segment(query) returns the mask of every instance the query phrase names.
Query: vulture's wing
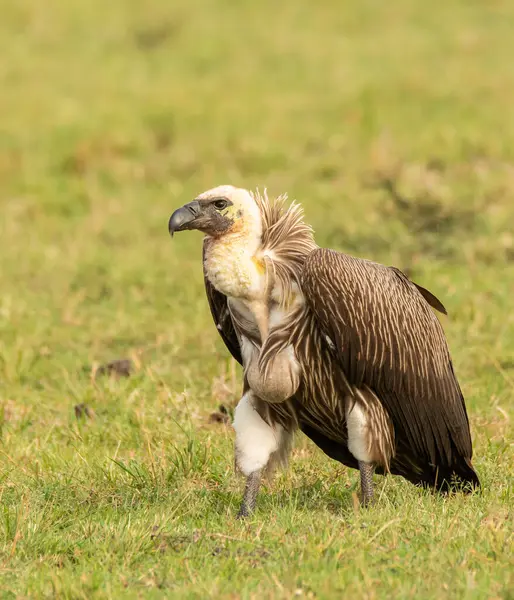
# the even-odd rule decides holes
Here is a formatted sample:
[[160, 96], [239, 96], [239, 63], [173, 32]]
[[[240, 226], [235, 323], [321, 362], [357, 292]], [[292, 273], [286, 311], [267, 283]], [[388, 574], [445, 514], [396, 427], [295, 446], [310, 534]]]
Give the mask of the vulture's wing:
[[425, 299], [431, 307], [445, 315], [447, 315], [447, 310], [438, 298], [425, 288], [409, 280], [407, 276], [401, 271], [395, 267], [389, 267], [389, 269], [395, 273], [398, 277], [404, 281], [408, 282], [415, 286], [420, 293]]
[[[204, 280], [206, 293], [213, 318], [220, 335], [231, 354], [235, 360], [242, 364], [242, 357], [238, 338], [234, 328], [229, 309], [226, 296], [214, 288], [206, 276], [204, 268]], [[205, 240], [203, 250], [203, 261], [205, 258], [205, 244], [209, 242]]]
[[335, 345], [334, 351], [349, 383], [357, 387], [366, 385], [373, 390], [384, 405], [393, 420], [397, 442], [410, 452], [420, 466], [454, 472], [465, 479], [478, 484], [478, 479], [471, 466], [472, 449], [468, 419], [463, 397], [454, 372], [442, 327], [428, 304], [444, 308], [432, 294], [420, 289], [398, 270], [330, 250], [320, 249], [310, 254], [304, 266], [301, 288], [321, 330]]

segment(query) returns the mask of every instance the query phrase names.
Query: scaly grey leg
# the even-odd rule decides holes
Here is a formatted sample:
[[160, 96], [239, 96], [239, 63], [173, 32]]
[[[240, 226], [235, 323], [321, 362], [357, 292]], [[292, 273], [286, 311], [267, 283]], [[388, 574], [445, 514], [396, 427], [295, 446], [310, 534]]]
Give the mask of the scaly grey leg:
[[241, 519], [249, 516], [254, 511], [261, 480], [261, 471], [259, 470], [250, 474], [247, 478], [242, 503], [237, 518]]
[[374, 493], [373, 492], [373, 479], [372, 479], [375, 468], [373, 464], [361, 461], [358, 461], [359, 468], [360, 474], [361, 485], [362, 499], [361, 501], [364, 506], [368, 506], [373, 500]]

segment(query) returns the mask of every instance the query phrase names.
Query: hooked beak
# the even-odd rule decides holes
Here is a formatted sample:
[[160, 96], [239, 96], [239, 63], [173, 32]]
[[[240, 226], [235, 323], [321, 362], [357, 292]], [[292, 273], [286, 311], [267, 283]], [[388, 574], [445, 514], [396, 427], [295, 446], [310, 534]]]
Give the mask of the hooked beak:
[[172, 237], [175, 232], [194, 228], [193, 224], [195, 220], [200, 214], [201, 210], [199, 202], [195, 200], [196, 201], [191, 202], [176, 210], [170, 217], [168, 226], [169, 232]]

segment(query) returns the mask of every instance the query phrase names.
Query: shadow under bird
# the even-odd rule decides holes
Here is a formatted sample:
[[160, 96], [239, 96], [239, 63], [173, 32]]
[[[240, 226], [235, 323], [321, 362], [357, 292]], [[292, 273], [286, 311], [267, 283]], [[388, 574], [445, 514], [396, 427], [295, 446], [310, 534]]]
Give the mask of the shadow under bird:
[[372, 473], [400, 475], [413, 483], [444, 491], [456, 488], [468, 491], [481, 485], [471, 462], [472, 446], [466, 407], [454, 370], [442, 327], [431, 308], [447, 314], [442, 304], [427, 290], [410, 281], [400, 270], [316, 246], [311, 227], [304, 222], [302, 209], [296, 202], [287, 206], [285, 195], [276, 199], [227, 185], [200, 194], [196, 199], [175, 211], [169, 221], [170, 234], [188, 229], [204, 232], [203, 265], [206, 292], [215, 324], [230, 353], [244, 368], [243, 394], [234, 415], [236, 465], [247, 478], [239, 516], [247, 516], [254, 508], [263, 471], [287, 460], [293, 434], [299, 428], [330, 457], [360, 471], [362, 502], [367, 505], [373, 498]]

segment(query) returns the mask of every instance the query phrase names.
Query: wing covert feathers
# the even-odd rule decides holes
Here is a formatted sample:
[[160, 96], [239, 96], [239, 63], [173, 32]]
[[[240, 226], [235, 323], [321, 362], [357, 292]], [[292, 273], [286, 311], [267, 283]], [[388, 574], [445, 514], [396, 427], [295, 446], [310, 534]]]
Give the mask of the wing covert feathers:
[[406, 285], [414, 285], [418, 291], [428, 303], [431, 307], [445, 315], [448, 314], [446, 309], [439, 299], [427, 289], [408, 279], [408, 277], [401, 271], [395, 267], [389, 267], [389, 269], [395, 273]]
[[303, 268], [302, 287], [306, 300], [324, 334], [333, 341], [338, 360], [350, 385], [367, 386], [375, 392], [393, 420], [397, 448], [392, 470], [414, 482], [423, 482], [433, 485], [456, 476], [475, 485], [480, 484], [471, 464], [472, 448], [468, 419], [463, 397], [454, 372], [442, 327], [428, 305], [445, 308], [430, 292], [425, 293], [398, 270], [330, 250], [318, 249], [310, 254]]

